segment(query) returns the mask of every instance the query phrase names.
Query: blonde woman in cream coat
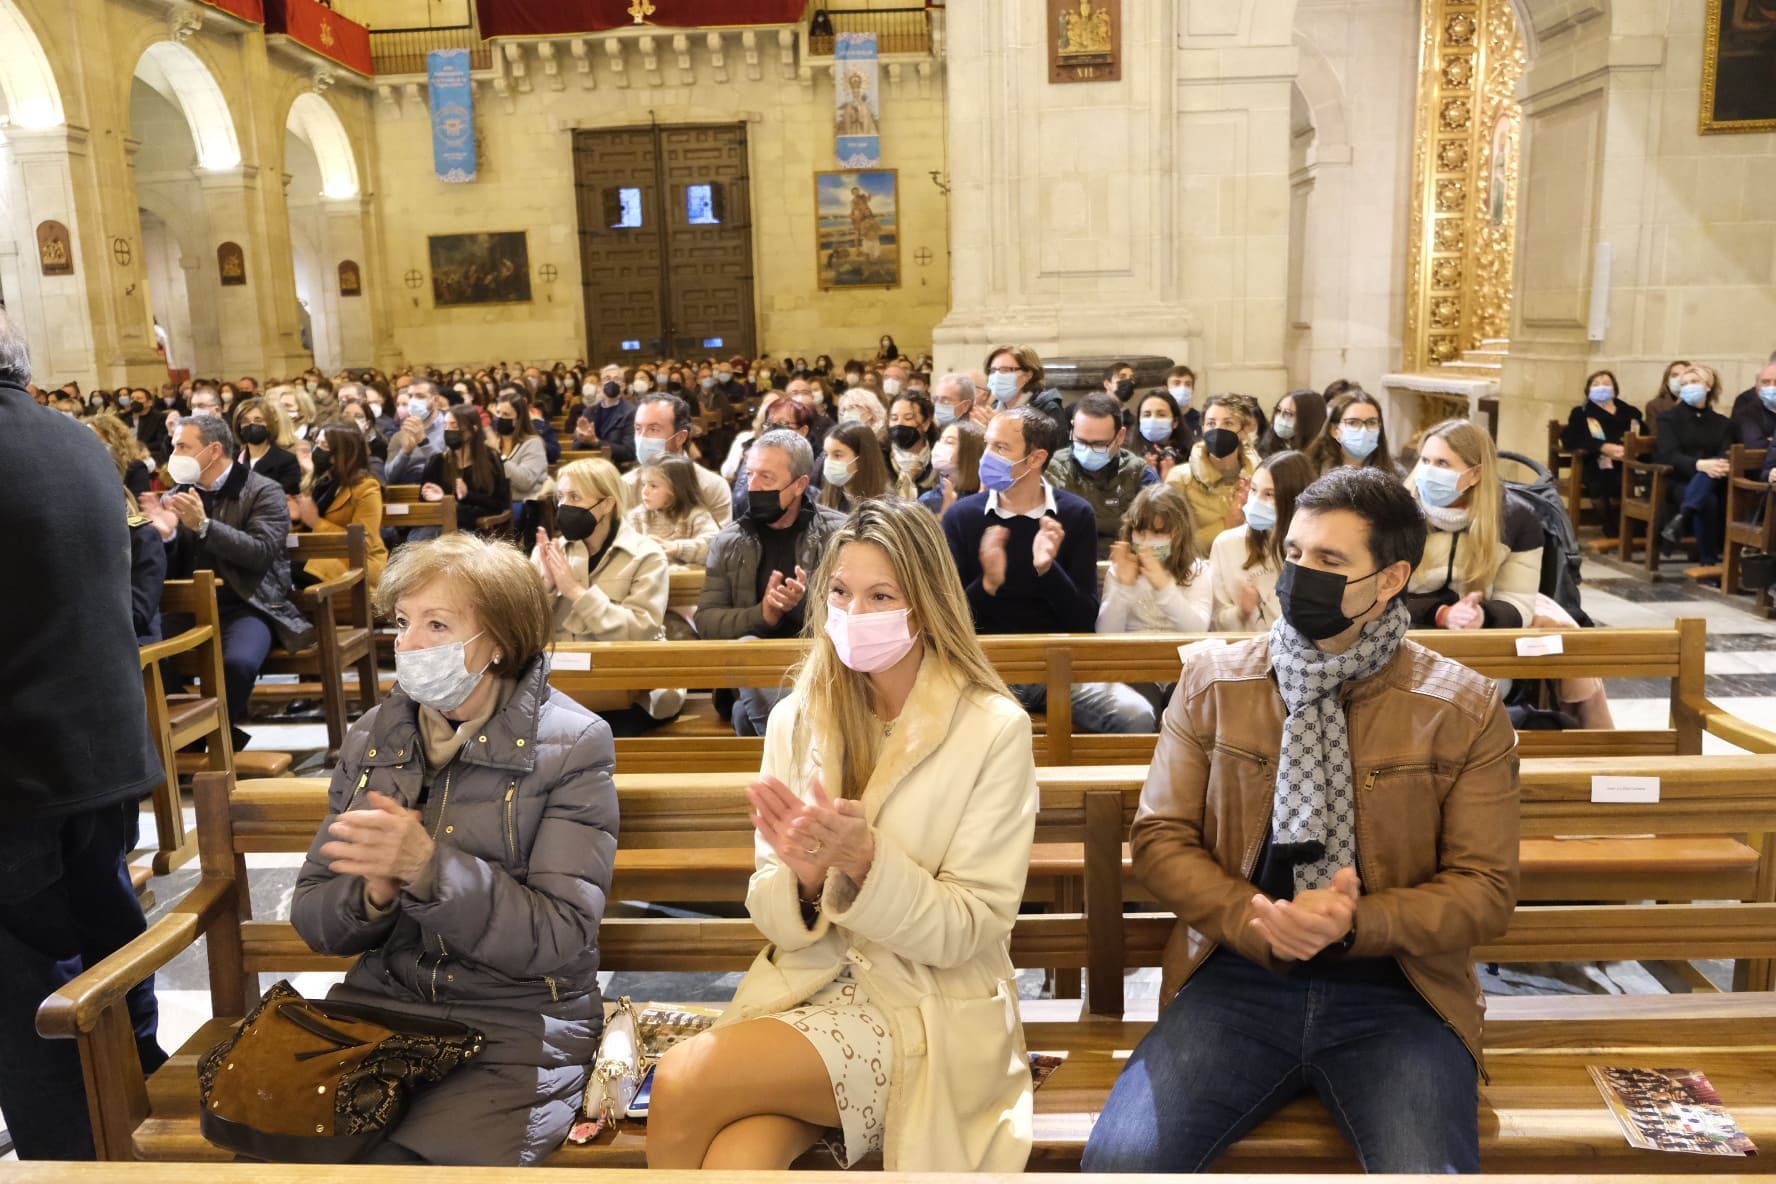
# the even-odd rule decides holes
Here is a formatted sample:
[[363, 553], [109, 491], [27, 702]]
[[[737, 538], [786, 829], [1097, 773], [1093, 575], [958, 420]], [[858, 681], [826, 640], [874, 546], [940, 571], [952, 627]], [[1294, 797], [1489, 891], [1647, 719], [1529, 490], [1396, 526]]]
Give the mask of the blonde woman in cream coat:
[[748, 894], [748, 912], [768, 941], [716, 1028], [673, 1049], [655, 1071], [647, 1144], [652, 1168], [783, 1169], [826, 1137], [839, 1163], [850, 1167], [879, 1150], [887, 1171], [1022, 1171], [1030, 1148], [1032, 1093], [1008, 942], [1026, 880], [1037, 800], [1029, 721], [977, 647], [958, 576], [935, 518], [914, 502], [865, 502], [836, 535], [808, 593], [811, 648], [790, 694], [770, 715], [761, 778], [750, 787], [759, 856]]

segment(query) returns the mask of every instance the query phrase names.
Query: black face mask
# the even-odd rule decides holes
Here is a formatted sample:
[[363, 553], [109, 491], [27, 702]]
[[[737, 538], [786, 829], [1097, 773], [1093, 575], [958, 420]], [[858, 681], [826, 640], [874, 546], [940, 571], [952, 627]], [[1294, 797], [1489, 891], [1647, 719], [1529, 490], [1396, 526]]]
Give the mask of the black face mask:
[[330, 472], [332, 461], [332, 455], [330, 450], [320, 448], [312, 449], [311, 458], [313, 473], [317, 479], [326, 475]]
[[462, 447], [464, 442], [464, 435], [460, 430], [450, 429], [444, 432], [444, 441], [448, 449], [456, 450]]
[[494, 427], [497, 433], [504, 436], [513, 435], [517, 429], [516, 419], [494, 418]]
[[1238, 434], [1230, 430], [1218, 428], [1205, 432], [1203, 438], [1206, 450], [1215, 458], [1223, 459], [1237, 451], [1240, 442]]
[[246, 443], [252, 445], [260, 445], [266, 443], [270, 435], [269, 430], [264, 424], [246, 424], [241, 427], [240, 432], [241, 439]]
[[557, 507], [556, 518], [558, 528], [563, 537], [571, 541], [580, 542], [590, 537], [598, 527], [599, 520], [596, 514], [586, 508], [570, 505], [561, 505]]
[[776, 490], [763, 491], [752, 489], [748, 491], [748, 517], [756, 524], [764, 525], [773, 522], [784, 514], [782, 491]]
[[924, 435], [917, 428], [910, 425], [898, 425], [891, 428], [889, 434], [891, 443], [896, 447], [904, 451], [912, 451], [924, 439]]
[[1135, 389], [1135, 384], [1131, 378], [1117, 382], [1114, 393], [1119, 400], [1125, 402], [1131, 398]]
[[[1341, 635], [1355, 623], [1355, 618], [1344, 613], [1342, 606], [1345, 591], [1350, 583], [1359, 583], [1379, 575], [1380, 570], [1353, 581], [1335, 573], [1305, 567], [1293, 562], [1285, 562], [1275, 588], [1284, 619], [1304, 637], [1317, 642]], [[1360, 617], [1375, 608], [1376, 600], [1355, 615]]]
[[605, 398], [613, 400], [618, 399], [622, 392], [622, 388], [620, 384], [614, 381], [603, 383], [602, 392]]

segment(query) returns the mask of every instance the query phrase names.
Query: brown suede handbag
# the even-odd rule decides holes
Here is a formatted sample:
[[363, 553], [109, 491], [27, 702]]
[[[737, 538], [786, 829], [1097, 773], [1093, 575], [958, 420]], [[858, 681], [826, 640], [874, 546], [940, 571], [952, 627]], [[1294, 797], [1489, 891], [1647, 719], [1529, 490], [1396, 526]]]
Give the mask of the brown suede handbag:
[[461, 1023], [412, 1016], [362, 1004], [304, 999], [287, 981], [279, 981], [230, 1036], [203, 1055], [198, 1064], [203, 1133], [210, 1142], [247, 1157], [274, 1162], [340, 1163], [356, 1161], [373, 1149], [398, 1122], [413, 1095], [443, 1078], [482, 1050], [484, 1034]]

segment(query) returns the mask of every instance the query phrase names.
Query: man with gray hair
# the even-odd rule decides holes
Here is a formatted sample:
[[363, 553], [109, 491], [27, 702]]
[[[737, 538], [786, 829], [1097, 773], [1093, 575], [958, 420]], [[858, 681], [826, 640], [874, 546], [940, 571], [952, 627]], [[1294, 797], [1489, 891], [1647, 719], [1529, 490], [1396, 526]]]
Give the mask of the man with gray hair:
[[[695, 623], [701, 637], [714, 639], [787, 638], [800, 634], [808, 580], [824, 555], [830, 538], [846, 520], [842, 514], [816, 504], [810, 492], [813, 464], [812, 448], [799, 433], [782, 429], [765, 432], [749, 449], [745, 463], [748, 480], [747, 512], [723, 527], [710, 544]], [[736, 695], [718, 691], [717, 707], [729, 713], [739, 735], [763, 735], [770, 710], [785, 692], [775, 689], [745, 688]]]
[[143, 510], [167, 541], [169, 578], [187, 578], [198, 569], [213, 570], [222, 586], [217, 591], [226, 693], [234, 747], [243, 748], [250, 739], [244, 729], [251, 690], [275, 641], [291, 651], [312, 645], [315, 629], [291, 601], [292, 583], [287, 544], [290, 528], [288, 503], [281, 485], [235, 461], [234, 439], [225, 421], [215, 416], [195, 416], [180, 423], [167, 469], [177, 486], [164, 496], [144, 495]]
[[[0, 593], [0, 682], [7, 690], [0, 717], [0, 989], [0, 1115], [23, 1159], [92, 1159], [95, 1153], [78, 1050], [71, 1041], [42, 1039], [35, 1030], [35, 1014], [42, 1000], [143, 932], [146, 924], [129, 875], [128, 854], [136, 845], [141, 799], [162, 779], [147, 725], [132, 607], [130, 539], [117, 470], [95, 432], [34, 401], [27, 343], [0, 310], [0, 467], [18, 494], [0, 501], [0, 530], [14, 574]], [[155, 1038], [158, 1014], [151, 979], [127, 996], [141, 1069], [150, 1073], [166, 1059]]]
[[966, 373], [950, 372], [941, 376], [931, 388], [935, 424], [940, 431], [951, 423], [971, 416], [977, 396], [977, 389], [974, 382]]
[[423, 474], [433, 455], [444, 451], [445, 417], [437, 406], [439, 387], [431, 379], [417, 378], [408, 383], [396, 397], [399, 426], [389, 440], [389, 452], [385, 468], [387, 484], [420, 484]]

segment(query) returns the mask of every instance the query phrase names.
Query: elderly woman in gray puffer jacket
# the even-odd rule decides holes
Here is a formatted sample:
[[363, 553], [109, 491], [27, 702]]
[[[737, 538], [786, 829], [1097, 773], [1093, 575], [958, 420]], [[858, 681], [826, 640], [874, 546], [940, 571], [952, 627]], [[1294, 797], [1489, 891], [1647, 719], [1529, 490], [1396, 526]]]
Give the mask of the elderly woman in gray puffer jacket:
[[539, 576], [516, 549], [459, 532], [403, 548], [390, 561], [378, 590], [379, 606], [397, 625], [397, 689], [350, 730], [331, 783], [329, 811], [297, 881], [291, 919], [304, 940], [319, 953], [362, 956], [330, 996], [470, 1024], [487, 1036], [483, 1053], [418, 1097], [374, 1157], [384, 1162], [513, 1165], [534, 1164], [562, 1141], [574, 1116], [602, 1026], [598, 934], [611, 881], [618, 829], [611, 732], [601, 719], [549, 687], [544, 649], [550, 634], [549, 608]]

